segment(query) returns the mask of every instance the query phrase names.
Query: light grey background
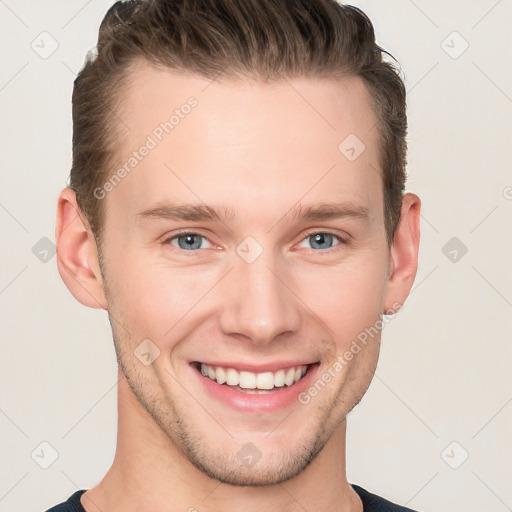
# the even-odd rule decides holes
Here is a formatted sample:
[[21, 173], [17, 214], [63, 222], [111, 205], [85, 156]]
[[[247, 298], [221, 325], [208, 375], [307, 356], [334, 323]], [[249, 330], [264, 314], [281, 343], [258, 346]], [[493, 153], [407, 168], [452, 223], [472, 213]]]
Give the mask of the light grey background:
[[[378, 42], [397, 57], [404, 69], [409, 96], [409, 188], [423, 199], [422, 237], [419, 269], [414, 289], [402, 312], [385, 328], [379, 365], [374, 380], [361, 404], [348, 417], [348, 480], [414, 509], [441, 512], [497, 512], [512, 510], [512, 402], [511, 342], [512, 274], [510, 266], [512, 201], [511, 144], [512, 96], [512, 1], [369, 0], [352, 2], [368, 14], [376, 27]], [[116, 430], [116, 361], [106, 312], [85, 308], [74, 299], [60, 279], [50, 244], [54, 239], [56, 199], [67, 178], [71, 161], [71, 95], [73, 82], [87, 51], [95, 44], [98, 26], [111, 0], [36, 1], [0, 0], [1, 64], [0, 68], [1, 148], [0, 224], [1, 228], [0, 308], [2, 331], [0, 366], [0, 511], [43, 510], [67, 498], [75, 489], [93, 487], [107, 471], [114, 455]], [[52, 462], [52, 448], [59, 456], [46, 470], [39, 466]]]

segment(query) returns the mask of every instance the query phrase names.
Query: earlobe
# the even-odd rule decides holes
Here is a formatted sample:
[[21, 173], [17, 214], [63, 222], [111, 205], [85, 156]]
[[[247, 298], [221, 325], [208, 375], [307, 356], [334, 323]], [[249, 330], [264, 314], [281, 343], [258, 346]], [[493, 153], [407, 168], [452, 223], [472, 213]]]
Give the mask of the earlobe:
[[420, 214], [421, 202], [418, 196], [408, 192], [403, 197], [400, 222], [396, 230], [390, 252], [390, 271], [387, 288], [385, 304], [385, 314], [392, 314], [398, 311], [402, 306], [410, 292], [416, 276], [420, 236]]
[[75, 298], [84, 305], [93, 308], [107, 309], [107, 303], [103, 288], [103, 282], [100, 270], [97, 249], [94, 237], [87, 226], [76, 200], [76, 196], [73, 190], [67, 187], [61, 191], [58, 200], [55, 237], [57, 249], [57, 264], [60, 275], [67, 287]]

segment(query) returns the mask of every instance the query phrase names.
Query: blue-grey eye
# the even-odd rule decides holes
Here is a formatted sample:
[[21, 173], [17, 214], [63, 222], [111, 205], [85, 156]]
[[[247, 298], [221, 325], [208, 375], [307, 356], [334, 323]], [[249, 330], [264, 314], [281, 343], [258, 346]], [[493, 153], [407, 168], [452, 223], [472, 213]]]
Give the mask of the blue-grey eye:
[[[185, 250], [192, 250], [204, 248], [202, 242], [204, 239], [209, 245], [209, 243], [205, 237], [197, 234], [190, 233], [183, 234], [177, 235], [171, 239], [170, 244]], [[177, 240], [177, 244], [173, 243]]]
[[[305, 242], [309, 241], [311, 248], [316, 249], [324, 250], [329, 249], [336, 245], [340, 244], [340, 238], [337, 236], [332, 234], [319, 232], [320, 233], [315, 233], [308, 236], [302, 241]], [[333, 243], [336, 238], [338, 241], [337, 243]]]

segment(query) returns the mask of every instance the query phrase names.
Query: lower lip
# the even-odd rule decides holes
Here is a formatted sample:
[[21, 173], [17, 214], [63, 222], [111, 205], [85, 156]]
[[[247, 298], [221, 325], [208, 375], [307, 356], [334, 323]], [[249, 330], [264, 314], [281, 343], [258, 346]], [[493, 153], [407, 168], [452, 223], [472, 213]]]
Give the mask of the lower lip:
[[283, 409], [295, 403], [298, 403], [298, 396], [303, 392], [310, 387], [312, 382], [319, 367], [318, 363], [310, 365], [304, 377], [293, 385], [277, 388], [264, 394], [250, 394], [239, 391], [227, 385], [218, 383], [208, 377], [203, 376], [195, 367], [191, 366], [193, 372], [195, 373], [201, 384], [211, 396], [232, 408], [247, 412], [271, 412]]

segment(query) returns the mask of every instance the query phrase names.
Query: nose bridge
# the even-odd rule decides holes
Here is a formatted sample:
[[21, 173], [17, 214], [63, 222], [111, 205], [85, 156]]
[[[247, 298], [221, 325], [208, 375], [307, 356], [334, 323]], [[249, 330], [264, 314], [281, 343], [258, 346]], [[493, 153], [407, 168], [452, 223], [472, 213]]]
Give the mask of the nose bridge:
[[251, 339], [254, 343], [263, 344], [269, 343], [277, 336], [283, 333], [298, 331], [300, 324], [300, 315], [297, 302], [286, 285], [286, 267], [274, 257], [271, 251], [265, 251], [252, 261], [241, 256], [235, 255], [234, 267], [222, 289], [222, 302], [220, 320], [222, 331], [227, 334], [242, 334]]

